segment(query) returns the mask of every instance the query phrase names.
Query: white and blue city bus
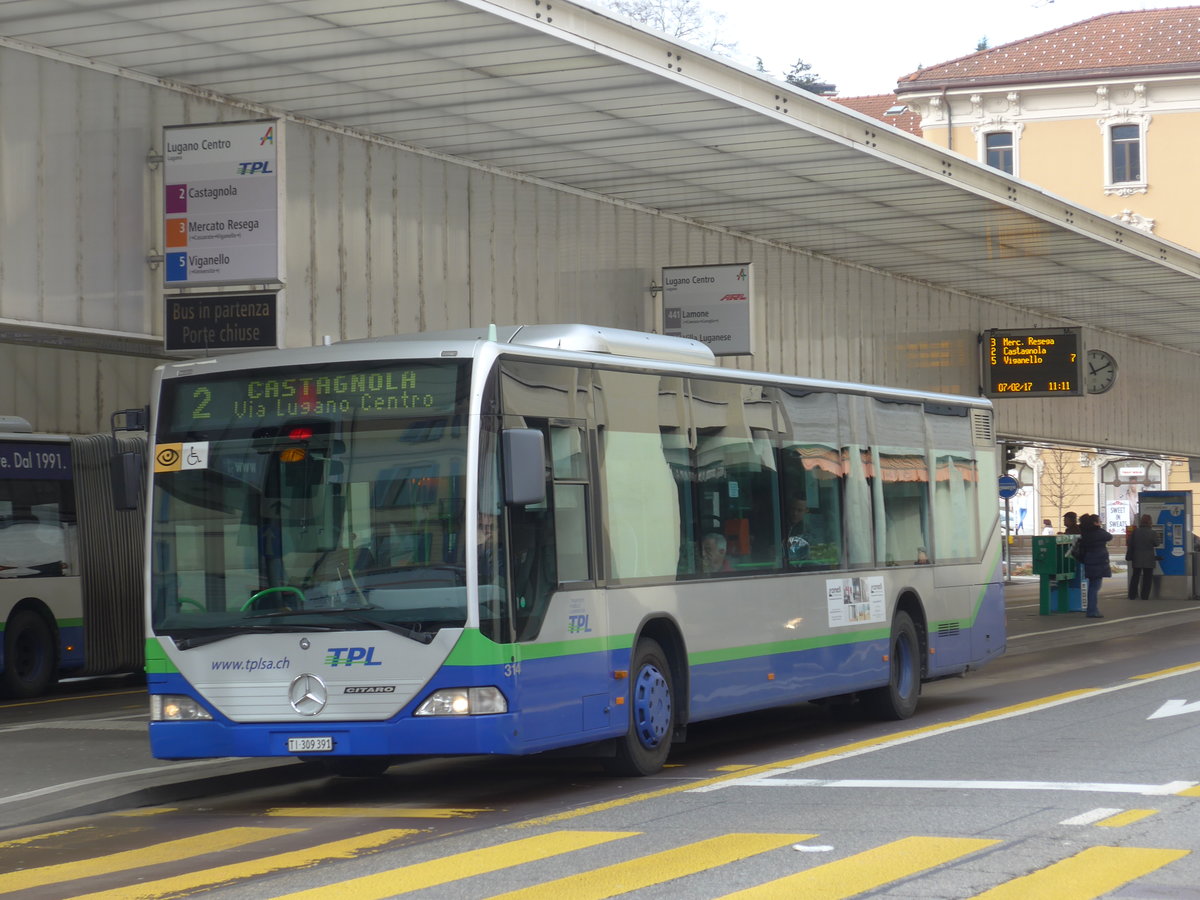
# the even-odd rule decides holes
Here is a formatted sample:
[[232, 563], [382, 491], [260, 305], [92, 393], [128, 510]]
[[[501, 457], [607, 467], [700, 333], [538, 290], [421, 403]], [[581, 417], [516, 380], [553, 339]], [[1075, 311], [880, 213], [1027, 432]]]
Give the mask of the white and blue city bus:
[[144, 471], [144, 442], [138, 438], [115, 439], [109, 435], [73, 436], [35, 433], [27, 420], [14, 416], [0, 416], [0, 695], [25, 698], [46, 693], [60, 676], [141, 672], [143, 667], [144, 617], [140, 586], [143, 579], [144, 521], [138, 496], [122, 507], [114, 501], [110, 463], [121, 452], [136, 454]]
[[966, 672], [1002, 653], [1005, 648], [992, 409], [986, 400], [718, 368], [706, 346], [686, 339], [577, 325], [508, 327], [414, 335], [166, 364], [156, 373], [148, 560], [147, 664], [156, 757], [293, 757], [322, 760], [334, 771], [371, 773], [406, 755], [527, 754], [587, 744], [617, 772], [651, 774], [692, 722], [805, 701], [857, 701], [886, 718], [912, 716], [923, 682]]

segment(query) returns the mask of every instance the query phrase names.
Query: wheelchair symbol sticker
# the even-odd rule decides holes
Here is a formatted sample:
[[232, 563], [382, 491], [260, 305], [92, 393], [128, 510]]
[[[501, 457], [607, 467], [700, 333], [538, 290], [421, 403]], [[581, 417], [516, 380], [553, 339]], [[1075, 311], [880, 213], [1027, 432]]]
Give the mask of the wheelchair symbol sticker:
[[208, 468], [208, 442], [195, 442], [193, 443], [178, 443], [158, 444], [155, 449], [154, 460], [154, 472], [166, 472]]

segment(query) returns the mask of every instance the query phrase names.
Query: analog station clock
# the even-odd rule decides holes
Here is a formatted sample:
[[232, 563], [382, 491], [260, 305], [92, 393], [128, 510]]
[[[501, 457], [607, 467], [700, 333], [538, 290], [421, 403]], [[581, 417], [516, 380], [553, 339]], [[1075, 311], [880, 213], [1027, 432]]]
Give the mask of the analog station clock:
[[1093, 349], [1087, 351], [1084, 376], [1086, 388], [1089, 393], [1098, 394], [1108, 391], [1113, 385], [1117, 376], [1117, 365], [1115, 360], [1108, 352], [1101, 350]]

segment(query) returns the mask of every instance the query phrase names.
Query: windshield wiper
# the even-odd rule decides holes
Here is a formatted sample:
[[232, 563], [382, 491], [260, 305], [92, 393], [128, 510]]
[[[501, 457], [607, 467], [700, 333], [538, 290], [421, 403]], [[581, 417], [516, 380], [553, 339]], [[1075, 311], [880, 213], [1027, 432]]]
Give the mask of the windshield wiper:
[[179, 638], [169, 632], [164, 632], [160, 636], [171, 637], [175, 642], [177, 649], [186, 650], [218, 642], [249, 633], [268, 633], [318, 631], [330, 631], [337, 630], [335, 626], [325, 624], [301, 625], [290, 625], [280, 623], [269, 625], [250, 624], [210, 631], [200, 634]]
[[[381, 630], [385, 630], [427, 645], [434, 640], [435, 634], [400, 624], [353, 614], [357, 612], [380, 609], [376, 606], [364, 606], [307, 610], [280, 610], [244, 617], [250, 619], [271, 618], [283, 616], [303, 615], [328, 616], [338, 615], [350, 622]], [[315, 626], [321, 630], [336, 630], [336, 626], [328, 625]], [[293, 630], [303, 627], [295, 626]]]

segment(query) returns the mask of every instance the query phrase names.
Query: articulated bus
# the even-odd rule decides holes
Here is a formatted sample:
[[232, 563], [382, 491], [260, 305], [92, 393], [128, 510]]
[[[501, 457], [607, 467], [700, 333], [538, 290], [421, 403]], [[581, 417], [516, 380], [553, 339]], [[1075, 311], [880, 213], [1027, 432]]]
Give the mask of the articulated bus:
[[569, 747], [601, 757], [613, 772], [644, 775], [658, 770], [691, 722], [807, 701], [853, 703], [889, 719], [913, 715], [923, 682], [964, 673], [1001, 654], [1005, 648], [992, 410], [987, 400], [761, 374], [718, 367], [708, 347], [691, 340], [579, 325], [544, 325], [423, 334], [167, 364], [156, 375], [146, 596], [152, 751], [157, 758], [297, 756], [345, 774], [374, 774], [406, 755], [533, 754]]
[[0, 693], [12, 697], [33, 697], [47, 692], [61, 675], [95, 675], [142, 671], [144, 663], [144, 615], [141, 586], [144, 576], [144, 516], [135, 501], [130, 509], [119, 509], [112, 492], [111, 460], [122, 452], [134, 454], [144, 461], [144, 441], [135, 437], [116, 440], [109, 435], [69, 436], [34, 433], [28, 421], [15, 416], [0, 416], [0, 629]]

